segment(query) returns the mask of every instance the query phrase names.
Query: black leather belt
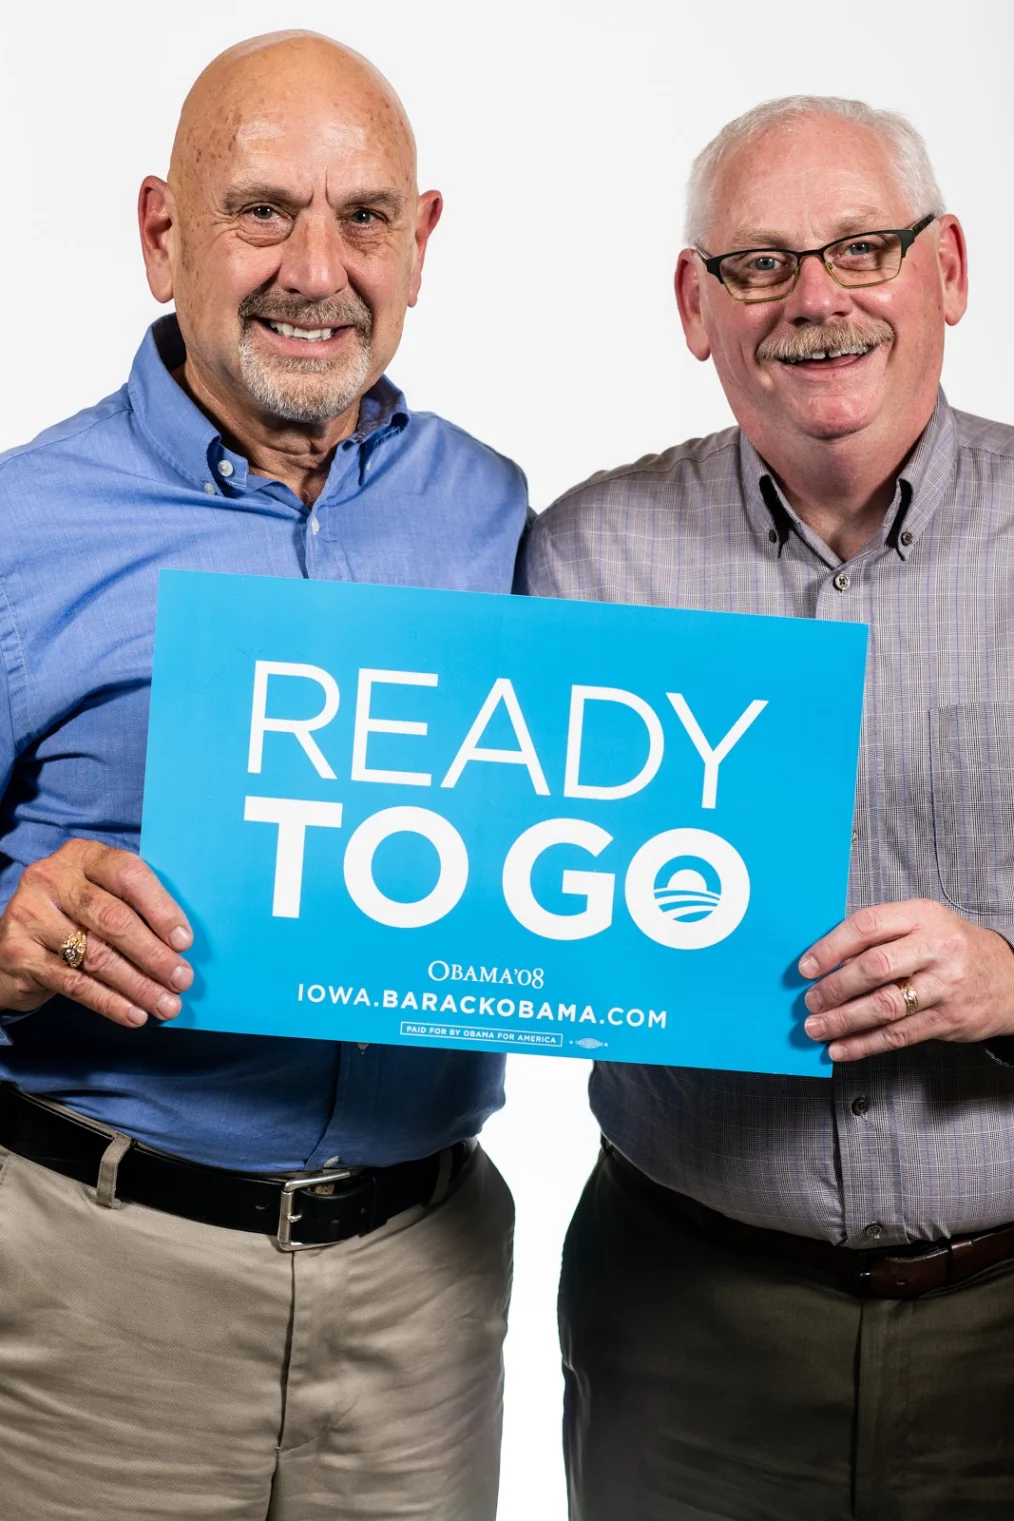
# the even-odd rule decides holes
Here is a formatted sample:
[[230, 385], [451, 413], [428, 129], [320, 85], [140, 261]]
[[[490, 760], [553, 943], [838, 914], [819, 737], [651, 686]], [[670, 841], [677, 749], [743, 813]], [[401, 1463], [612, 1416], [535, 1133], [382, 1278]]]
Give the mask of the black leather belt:
[[647, 1201], [728, 1247], [796, 1261], [831, 1274], [856, 1295], [906, 1299], [965, 1281], [988, 1268], [1014, 1258], [1014, 1225], [1008, 1223], [980, 1233], [898, 1247], [865, 1250], [841, 1247], [825, 1241], [757, 1227], [731, 1219], [647, 1177], [607, 1142], [603, 1142], [603, 1152], [626, 1186]]
[[[474, 1153], [475, 1141], [461, 1141], [434, 1155], [384, 1168], [333, 1168], [316, 1175], [287, 1178], [258, 1177], [197, 1164], [133, 1143], [121, 1158], [116, 1175], [116, 1197], [205, 1224], [270, 1235], [284, 1251], [330, 1244], [371, 1232], [405, 1209], [432, 1201], [439, 1188], [443, 1195]], [[75, 1119], [50, 1109], [7, 1083], [0, 1085], [0, 1144], [18, 1155], [87, 1185], [96, 1186], [100, 1164], [112, 1138], [83, 1119]]]

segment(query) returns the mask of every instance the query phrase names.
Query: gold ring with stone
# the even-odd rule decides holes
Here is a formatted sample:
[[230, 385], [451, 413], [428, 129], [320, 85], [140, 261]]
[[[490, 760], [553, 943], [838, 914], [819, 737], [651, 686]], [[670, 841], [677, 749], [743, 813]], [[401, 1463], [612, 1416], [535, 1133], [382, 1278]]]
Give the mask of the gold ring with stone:
[[904, 1000], [906, 1015], [913, 1015], [919, 1011], [920, 1007], [919, 998], [909, 978], [904, 977], [896, 980], [895, 984], [901, 992]]
[[58, 954], [61, 960], [69, 967], [73, 969], [79, 969], [84, 961], [87, 948], [87, 936], [85, 931], [79, 928], [72, 932], [65, 940], [59, 948]]

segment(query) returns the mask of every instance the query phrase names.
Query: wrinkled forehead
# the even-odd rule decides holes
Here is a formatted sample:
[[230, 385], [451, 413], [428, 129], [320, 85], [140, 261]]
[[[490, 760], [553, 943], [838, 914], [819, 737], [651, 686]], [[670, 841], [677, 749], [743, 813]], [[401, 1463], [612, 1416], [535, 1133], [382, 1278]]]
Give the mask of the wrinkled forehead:
[[306, 197], [317, 189], [360, 183], [373, 189], [394, 188], [407, 195], [413, 190], [415, 174], [414, 144], [405, 120], [384, 96], [351, 90], [346, 92], [286, 93], [272, 99], [251, 99], [248, 94], [219, 102], [192, 125], [174, 165], [178, 176], [194, 183], [204, 195], [215, 198], [240, 183], [276, 185]]
[[769, 244], [808, 248], [850, 231], [906, 225], [920, 210], [908, 206], [890, 144], [876, 132], [860, 124], [825, 116], [806, 116], [770, 126], [727, 150], [718, 164], [712, 183], [707, 220], [708, 247], [718, 250]]

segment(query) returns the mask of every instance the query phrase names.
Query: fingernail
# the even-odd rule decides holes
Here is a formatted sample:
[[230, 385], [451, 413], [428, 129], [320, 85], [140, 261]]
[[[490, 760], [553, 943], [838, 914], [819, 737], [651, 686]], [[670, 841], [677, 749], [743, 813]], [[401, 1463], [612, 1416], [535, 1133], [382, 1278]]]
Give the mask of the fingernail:
[[147, 1022], [148, 1016], [145, 1011], [137, 1007], [132, 1006], [127, 1010], [126, 1017], [129, 1023], [135, 1027], [143, 1025]]
[[825, 1035], [826, 1029], [826, 1025], [824, 1020], [820, 1018], [808, 1018], [805, 1022], [805, 1029], [807, 1034], [814, 1039], [820, 1039]]
[[836, 1061], [845, 1059], [846, 1055], [844, 1044], [833, 1043], [827, 1047], [828, 1054], [832, 1061]]
[[799, 967], [800, 973], [806, 977], [812, 977], [817, 973], [818, 965], [816, 958], [807, 954], [800, 962]]
[[804, 998], [805, 1006], [813, 1013], [819, 1013], [823, 1007], [823, 1000], [819, 991], [815, 988], [808, 991]]
[[193, 938], [191, 932], [187, 929], [181, 926], [177, 926], [169, 933], [169, 942], [173, 948], [179, 951], [183, 951], [189, 948], [192, 943]]
[[166, 993], [162, 993], [157, 1000], [156, 1008], [160, 1016], [164, 1018], [170, 1018], [178, 1014], [182, 1006], [180, 999], [173, 995]]
[[173, 970], [169, 981], [173, 987], [180, 991], [186, 990], [191, 984], [193, 980], [193, 969], [188, 965], [182, 965]]

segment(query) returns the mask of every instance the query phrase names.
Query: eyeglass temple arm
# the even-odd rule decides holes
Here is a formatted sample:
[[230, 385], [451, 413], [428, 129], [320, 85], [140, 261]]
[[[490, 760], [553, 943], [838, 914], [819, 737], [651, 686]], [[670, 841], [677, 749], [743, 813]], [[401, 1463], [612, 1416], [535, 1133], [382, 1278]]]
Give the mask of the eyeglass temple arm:
[[937, 214], [931, 212], [907, 229], [900, 229], [898, 234], [902, 242], [902, 251], [903, 257], [915, 238], [937, 218]]

